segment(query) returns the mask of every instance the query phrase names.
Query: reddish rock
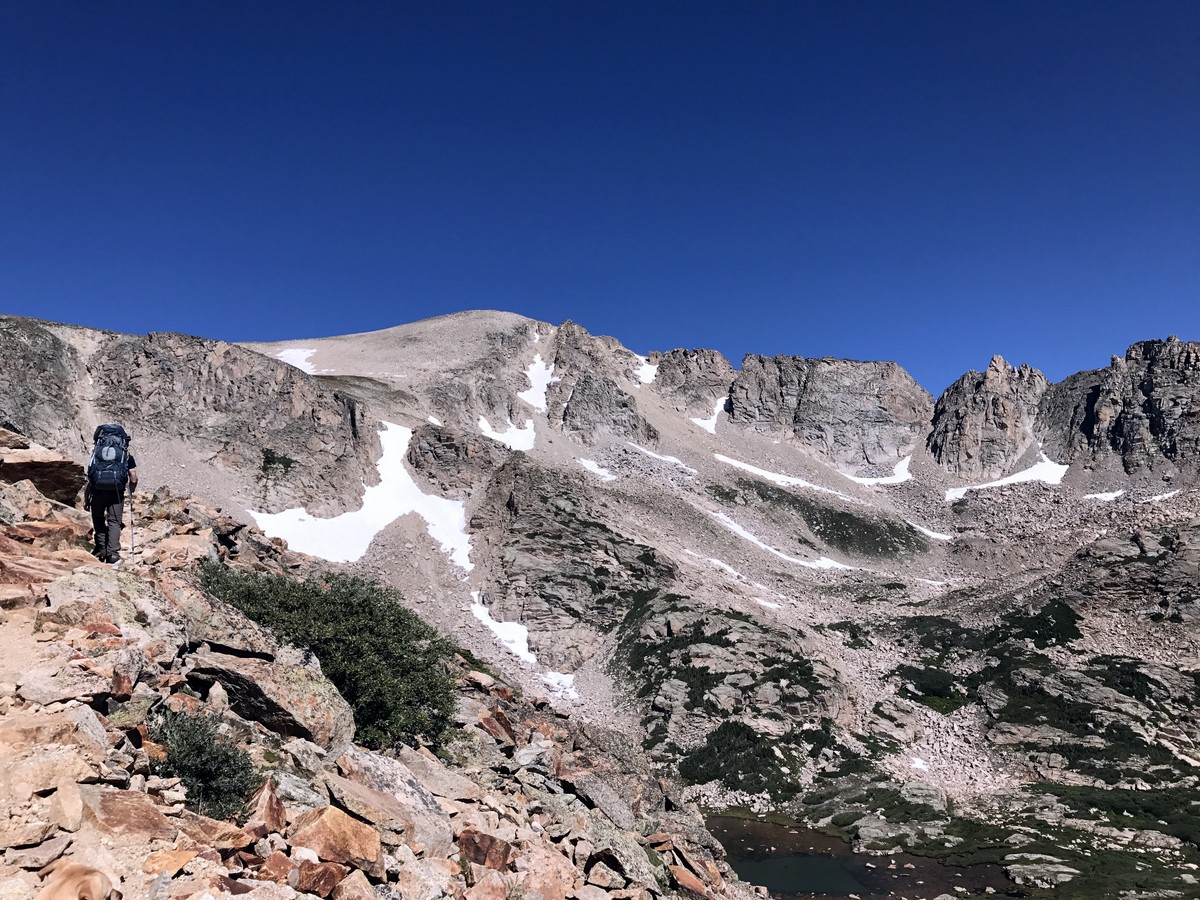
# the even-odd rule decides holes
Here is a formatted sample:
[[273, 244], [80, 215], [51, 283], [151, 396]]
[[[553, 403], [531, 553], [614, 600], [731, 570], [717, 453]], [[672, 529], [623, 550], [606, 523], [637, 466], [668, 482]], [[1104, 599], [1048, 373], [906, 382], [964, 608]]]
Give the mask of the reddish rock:
[[238, 895], [250, 893], [253, 889], [251, 885], [241, 883], [225, 875], [218, 875], [213, 879], [212, 884], [213, 887], [233, 895]]
[[480, 726], [502, 746], [515, 746], [517, 742], [515, 733], [506, 716], [500, 710], [495, 710], [490, 714], [482, 717], [479, 722]]
[[351, 817], [333, 806], [308, 811], [296, 817], [289, 834], [291, 844], [311, 848], [321, 860], [343, 863], [363, 870], [378, 877], [383, 874], [382, 849], [378, 832], [370, 826]]
[[507, 900], [509, 886], [504, 877], [495, 871], [487, 870], [466, 893], [465, 900]]
[[472, 829], [465, 829], [458, 837], [460, 852], [470, 861], [498, 871], [506, 870], [515, 852], [513, 845], [501, 838]]
[[264, 861], [259, 869], [259, 878], [269, 880], [282, 884], [287, 884], [290, 873], [298, 867], [287, 855], [280, 851], [276, 850]]
[[232, 823], [216, 820], [184, 809], [178, 815], [178, 822], [181, 829], [188, 837], [200, 844], [222, 850], [239, 850], [252, 844], [255, 840], [252, 836]]
[[525, 874], [521, 884], [524, 895], [530, 896], [536, 893], [544, 900], [565, 900], [566, 896], [574, 890], [574, 885], [579, 873], [576, 867], [558, 850], [539, 845], [534, 845], [520, 855], [515, 862], [515, 867]]
[[108, 789], [93, 785], [84, 785], [80, 787], [84, 820], [92, 822], [101, 830], [113, 834], [138, 837], [147, 841], [152, 840], [173, 841], [178, 829], [163, 813], [161, 809], [148, 795], [139, 792]]
[[[333, 900], [377, 900], [378, 896], [361, 870], [354, 870], [334, 888], [332, 895]], [[503, 896], [500, 900], [504, 900]]]
[[179, 873], [185, 865], [197, 856], [197, 850], [162, 850], [150, 854], [142, 863], [142, 871], [147, 874], [156, 876], [164, 872], [173, 877]]
[[247, 822], [247, 828], [262, 826], [266, 833], [283, 831], [286, 824], [286, 818], [283, 805], [275, 793], [273, 782], [269, 778], [250, 800], [250, 812]]
[[314, 894], [320, 897], [328, 897], [347, 875], [349, 871], [346, 867], [333, 862], [312, 863], [306, 860], [301, 862], [293, 874], [289, 876], [288, 885], [301, 892]]
[[704, 883], [686, 868], [678, 865], [669, 865], [668, 869], [677, 885], [695, 895], [706, 898], [710, 896], [708, 889]]

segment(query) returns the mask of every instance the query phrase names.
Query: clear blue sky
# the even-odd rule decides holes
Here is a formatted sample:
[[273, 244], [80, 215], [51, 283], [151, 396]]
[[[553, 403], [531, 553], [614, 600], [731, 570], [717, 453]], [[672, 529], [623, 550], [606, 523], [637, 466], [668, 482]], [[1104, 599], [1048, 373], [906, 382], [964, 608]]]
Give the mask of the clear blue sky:
[[897, 359], [934, 393], [996, 352], [1040, 366], [1053, 378], [1104, 363], [1133, 340], [1170, 334], [1200, 340], [1200, 2], [1138, 2], [756, 2], [321, 3], [4, 0], [0, 5], [0, 311], [130, 331], [173, 330], [232, 340], [302, 337], [369, 330], [461, 309], [501, 308], [557, 323], [569, 317], [636, 350], [713, 346], [738, 363], [745, 352]]

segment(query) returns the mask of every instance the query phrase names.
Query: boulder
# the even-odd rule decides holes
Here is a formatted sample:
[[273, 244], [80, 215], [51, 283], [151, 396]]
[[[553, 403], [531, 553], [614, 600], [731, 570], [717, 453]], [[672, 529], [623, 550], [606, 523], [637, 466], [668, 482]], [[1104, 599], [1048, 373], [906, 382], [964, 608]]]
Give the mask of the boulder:
[[69, 506], [74, 503], [86, 481], [86, 473], [83, 467], [63, 454], [34, 444], [28, 444], [24, 447], [5, 447], [4, 443], [12, 443], [13, 433], [0, 429], [7, 438], [0, 436], [0, 482], [11, 483], [29, 480], [44, 497]]
[[453, 844], [449, 817], [435, 798], [402, 762], [353, 747], [336, 760], [341, 777], [329, 776], [328, 784], [335, 797], [354, 813], [368, 819], [378, 815], [380, 827], [394, 828], [398, 825], [407, 845], [415, 852], [433, 856], [446, 856]]
[[195, 654], [189, 678], [206, 688], [219, 681], [228, 694], [231, 708], [243, 718], [259, 723], [280, 735], [305, 738], [325, 748], [347, 745], [354, 735], [353, 714], [350, 707], [311, 659], [305, 662], [277, 658], [271, 661], [201, 650]]
[[383, 873], [382, 849], [379, 836], [375, 829], [334, 807], [326, 807], [301, 814], [292, 825], [288, 835], [292, 844], [312, 849], [322, 861], [335, 862], [358, 868], [378, 877]]

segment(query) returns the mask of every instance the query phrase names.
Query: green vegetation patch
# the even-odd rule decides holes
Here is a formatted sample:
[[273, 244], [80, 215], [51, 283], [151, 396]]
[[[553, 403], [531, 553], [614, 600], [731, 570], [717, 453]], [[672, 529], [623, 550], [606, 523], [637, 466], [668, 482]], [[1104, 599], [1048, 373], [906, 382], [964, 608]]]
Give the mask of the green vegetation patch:
[[152, 739], [166, 747], [166, 758], [152, 763], [152, 773], [164, 777], [178, 777], [187, 789], [186, 805], [193, 811], [218, 819], [236, 819], [245, 813], [247, 800], [263, 779], [248, 755], [229, 738], [220, 733], [218, 719], [212, 716], [170, 712], [164, 709], [152, 717], [149, 724]]
[[356, 740], [373, 749], [424, 741], [439, 746], [452, 720], [455, 689], [446, 662], [458, 648], [401, 604], [400, 594], [366, 578], [333, 575], [310, 580], [231, 569], [215, 561], [204, 561], [199, 570], [204, 589], [276, 633], [282, 641], [315, 653], [325, 674], [354, 710], [357, 725]]
[[776, 508], [799, 516], [816, 537], [835, 550], [847, 555], [870, 558], [887, 558], [913, 554], [929, 550], [928, 541], [915, 529], [906, 523], [865, 516], [831, 506], [760, 481], [740, 480], [739, 485], [743, 491], [757, 495], [760, 499]]
[[894, 671], [905, 683], [900, 693], [906, 697], [944, 714], [951, 713], [964, 705], [969, 699], [968, 691], [954, 675], [939, 668], [929, 667], [924, 668], [907, 665], [902, 665]]
[[1066, 646], [1082, 636], [1077, 624], [1083, 619], [1069, 604], [1060, 599], [1051, 599], [1036, 612], [1013, 612], [1003, 617], [1001, 625], [988, 634], [993, 645], [1005, 640], [1030, 640], [1037, 648], [1044, 649], [1050, 646]]
[[1200, 791], [1195, 788], [1141, 791], [1135, 790], [1111, 789], [1043, 783], [1030, 788], [1053, 795], [1082, 818], [1095, 818], [1098, 813], [1115, 826], [1156, 831], [1173, 836], [1194, 845], [1200, 845]]
[[753, 793], [767, 792], [774, 797], [792, 796], [797, 792], [798, 786], [791, 774], [784, 771], [786, 756], [781, 757], [770, 743], [763, 741], [759, 734], [741, 722], [725, 721], [707, 736], [704, 745], [687, 753], [680, 763], [679, 772], [686, 781], [699, 784], [717, 779], [728, 788]]

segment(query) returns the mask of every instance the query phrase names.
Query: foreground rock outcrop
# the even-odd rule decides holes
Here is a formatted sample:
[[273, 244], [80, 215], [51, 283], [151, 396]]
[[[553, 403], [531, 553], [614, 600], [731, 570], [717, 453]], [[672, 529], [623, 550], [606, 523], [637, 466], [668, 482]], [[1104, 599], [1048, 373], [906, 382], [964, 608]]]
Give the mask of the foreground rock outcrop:
[[[704, 896], [743, 896], [698, 815], [631, 758], [617, 758], [562, 715], [527, 703], [489, 675], [459, 667], [458, 736], [442, 757], [406, 746], [381, 754], [353, 744], [353, 715], [312, 657], [279, 644], [272, 635], [198, 589], [188, 572], [194, 560], [208, 558], [280, 573], [312, 563], [200, 503], [162, 491], [136, 500], [144, 538], [123, 569], [103, 566], [72, 546], [87, 534], [88, 516], [21, 483], [0, 488], [0, 568], [6, 579], [0, 634], [0, 897], [31, 900], [40, 886], [37, 872], [59, 857], [100, 869], [129, 897], [299, 897], [505, 900], [515, 892], [544, 900], [645, 900], [682, 890]], [[238, 821], [220, 821], [192, 811], [184, 784], [154, 773], [165, 749], [152, 739], [154, 717], [163, 710], [216, 717], [221, 731], [248, 751], [264, 778]]]

